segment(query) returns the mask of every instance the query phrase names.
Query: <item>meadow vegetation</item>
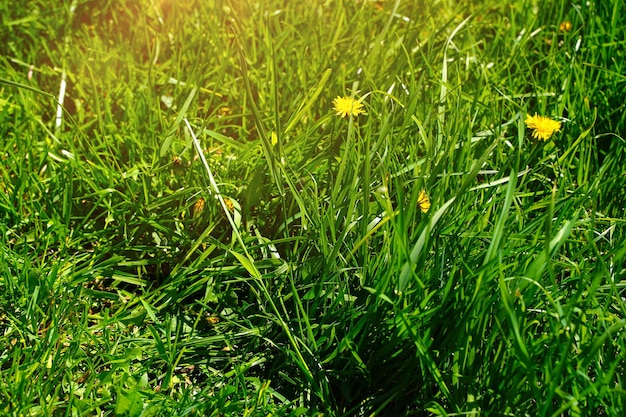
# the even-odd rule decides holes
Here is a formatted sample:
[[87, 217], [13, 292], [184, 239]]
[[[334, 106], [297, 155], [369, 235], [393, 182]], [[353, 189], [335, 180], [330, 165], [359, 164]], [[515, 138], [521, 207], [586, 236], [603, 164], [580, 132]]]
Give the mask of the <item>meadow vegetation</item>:
[[3, 416], [406, 416], [410, 415], [577, 416], [617, 416], [625, 413], [626, 305], [625, 185], [626, 7], [621, 0], [412, 1], [160, 0], [35, 0], [19, 2], [0, 0], [0, 412]]

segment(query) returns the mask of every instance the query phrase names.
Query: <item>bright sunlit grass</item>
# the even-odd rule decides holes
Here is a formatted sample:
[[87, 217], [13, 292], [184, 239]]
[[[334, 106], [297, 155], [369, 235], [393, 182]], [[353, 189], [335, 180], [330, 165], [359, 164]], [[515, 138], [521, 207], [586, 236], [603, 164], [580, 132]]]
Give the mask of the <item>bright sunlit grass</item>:
[[0, 116], [0, 415], [59, 416], [406, 416], [410, 415], [577, 416], [622, 416], [625, 411], [624, 369], [626, 356], [625, 139], [625, 9], [619, 1], [555, 2], [340, 1], [326, 2], [133, 0], [124, 2], [63, 1], [56, 5], [35, 1], [1, 3]]

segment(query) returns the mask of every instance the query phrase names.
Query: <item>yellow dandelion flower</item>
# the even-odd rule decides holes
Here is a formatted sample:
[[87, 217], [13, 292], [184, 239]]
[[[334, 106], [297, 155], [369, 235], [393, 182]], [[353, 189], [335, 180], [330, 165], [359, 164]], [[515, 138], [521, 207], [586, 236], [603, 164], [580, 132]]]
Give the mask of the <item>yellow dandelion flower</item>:
[[425, 190], [422, 189], [419, 194], [417, 202], [418, 208], [423, 212], [421, 213], [426, 213], [430, 209], [431, 205], [430, 199]]
[[204, 211], [205, 207], [205, 202], [204, 198], [199, 198], [195, 203], [192, 209], [192, 218], [196, 218]]
[[230, 212], [234, 212], [234, 204], [232, 200], [230, 198], [226, 197], [224, 198], [224, 202], [226, 206]]
[[536, 139], [547, 141], [554, 133], [560, 131], [561, 127], [561, 122], [554, 120], [544, 116], [538, 116], [535, 112], [534, 116], [526, 115], [525, 123], [528, 128], [533, 130], [532, 136]]
[[364, 112], [363, 108], [363, 104], [357, 100], [351, 97], [341, 97], [337, 96], [333, 101], [334, 109], [337, 113], [335, 114], [344, 118], [350, 115], [355, 117]]

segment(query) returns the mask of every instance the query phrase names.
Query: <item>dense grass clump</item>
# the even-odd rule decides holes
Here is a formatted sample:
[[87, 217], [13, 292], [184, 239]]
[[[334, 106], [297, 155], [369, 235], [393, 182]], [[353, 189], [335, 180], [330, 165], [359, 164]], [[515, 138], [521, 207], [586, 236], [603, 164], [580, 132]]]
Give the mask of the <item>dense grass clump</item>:
[[626, 10], [622, 1], [334, 1], [330, 2], [129, 0], [1, 2], [0, 126], [0, 415], [107, 415], [402, 416], [406, 415], [619, 416], [625, 412], [626, 306], [625, 185]]

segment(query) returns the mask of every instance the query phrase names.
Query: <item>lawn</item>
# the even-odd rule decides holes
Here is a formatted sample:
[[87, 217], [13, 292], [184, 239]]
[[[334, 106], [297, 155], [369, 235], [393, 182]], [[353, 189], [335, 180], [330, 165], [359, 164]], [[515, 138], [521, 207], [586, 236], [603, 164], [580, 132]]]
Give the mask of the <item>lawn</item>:
[[405, 0], [188, 0], [106, 0], [0, 1], [0, 415], [15, 416], [623, 416], [626, 411], [626, 138], [626, 5], [620, 0]]

